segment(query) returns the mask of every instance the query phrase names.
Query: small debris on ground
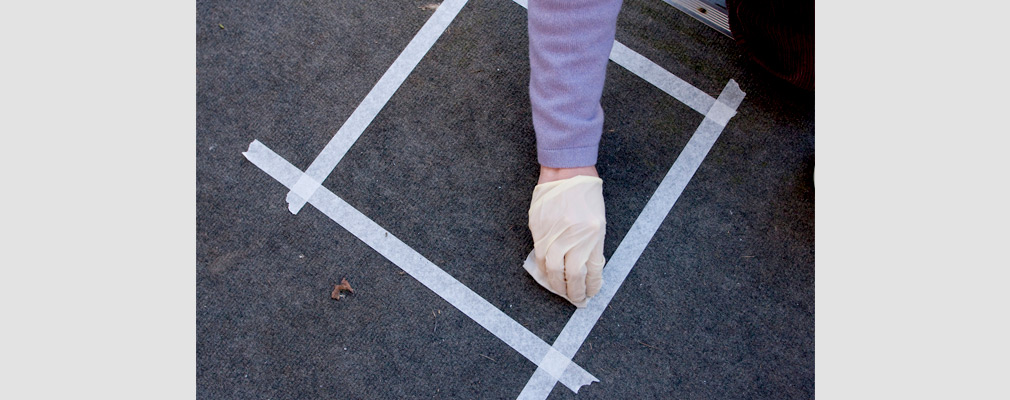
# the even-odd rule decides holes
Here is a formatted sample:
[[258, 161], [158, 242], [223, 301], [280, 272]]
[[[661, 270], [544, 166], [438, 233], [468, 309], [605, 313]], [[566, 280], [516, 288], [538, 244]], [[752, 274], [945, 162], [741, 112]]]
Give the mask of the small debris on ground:
[[346, 278], [342, 278], [340, 285], [335, 285], [333, 290], [331, 294], [331, 298], [335, 300], [339, 300], [344, 296], [339, 292], [344, 291], [349, 291], [350, 293], [354, 293], [354, 289], [350, 285]]
[[440, 4], [436, 3], [428, 3], [430, 4], [426, 4], [420, 7], [419, 8], [423, 10], [434, 10], [438, 8]]
[[225, 29], [225, 28], [222, 24], [218, 24], [218, 27], [221, 29]]

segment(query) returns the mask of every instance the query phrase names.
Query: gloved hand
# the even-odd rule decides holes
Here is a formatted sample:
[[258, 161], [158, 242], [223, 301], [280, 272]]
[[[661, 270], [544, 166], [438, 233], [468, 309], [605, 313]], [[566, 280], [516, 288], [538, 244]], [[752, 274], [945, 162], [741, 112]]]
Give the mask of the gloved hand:
[[524, 263], [524, 267], [538, 283], [552, 292], [565, 298], [578, 307], [585, 307], [589, 298], [597, 294], [602, 284], [602, 270], [604, 265], [603, 246], [606, 221], [601, 178], [581, 175], [566, 179], [538, 184], [534, 189], [529, 214], [529, 226], [534, 242], [534, 249]]

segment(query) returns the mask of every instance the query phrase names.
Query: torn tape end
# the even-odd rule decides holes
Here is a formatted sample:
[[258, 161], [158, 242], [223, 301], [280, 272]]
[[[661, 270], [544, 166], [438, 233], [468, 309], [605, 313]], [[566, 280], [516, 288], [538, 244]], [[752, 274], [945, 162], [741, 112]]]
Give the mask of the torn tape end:
[[741, 91], [738, 82], [731, 78], [728, 83], [737, 90]]
[[253, 152], [253, 147], [256, 145], [257, 141], [255, 140], [249, 144], [247, 151], [242, 152], [242, 154], [246, 159], [251, 160], [251, 156]]
[[263, 147], [262, 143], [255, 139], [249, 144], [248, 150], [242, 154], [246, 155], [247, 153], [251, 153], [257, 148]]
[[591, 374], [579, 375], [568, 373], [566, 373], [565, 379], [560, 381], [573, 392], [576, 393], [584, 386], [588, 386], [595, 382], [601, 382], [596, 377]]
[[738, 108], [744, 98], [745, 98], [746, 94], [740, 87], [738, 83], [731, 78], [720, 97], [720, 98], [724, 97], [723, 94], [729, 95], [727, 99], [723, 100], [730, 104], [734, 110]]
[[288, 204], [288, 209], [293, 215], [297, 215], [301, 208], [303, 203], [301, 198], [293, 192], [289, 192], [286, 197], [286, 200]]
[[576, 387], [572, 389], [574, 393], [578, 393], [580, 389], [584, 386], [588, 386], [595, 382], [599, 382], [600, 381], [595, 379], [589, 382], [580, 384]]

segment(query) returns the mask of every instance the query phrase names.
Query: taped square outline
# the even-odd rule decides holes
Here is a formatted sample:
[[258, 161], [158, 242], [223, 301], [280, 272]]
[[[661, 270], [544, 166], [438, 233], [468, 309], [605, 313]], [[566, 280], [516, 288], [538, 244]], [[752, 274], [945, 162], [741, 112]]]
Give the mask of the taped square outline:
[[[624, 272], [624, 276], [620, 277], [617, 282], [607, 282], [614, 288], [603, 305], [604, 309], [623, 282], [624, 278], [637, 261], [642, 251], [654, 235], [656, 230], [660, 226], [672, 207], [677, 198], [700, 164], [728, 121], [736, 114], [736, 110], [745, 95], [734, 81], [730, 80], [726, 87], [720, 95], [719, 99], [715, 99], [675, 76], [659, 66], [620, 43], [615, 41], [613, 50], [610, 57], [612, 61], [624, 67], [637, 76], [641, 77], [661, 90], [686, 105], [704, 115], [705, 119], [699, 124], [699, 128], [682, 151], [659, 187], [649, 200], [649, 204], [641, 211], [632, 228], [633, 231], [647, 212], [659, 218], [648, 237], [643, 245]], [[572, 375], [577, 375], [580, 370], [584, 380], [586, 372], [571, 360], [581, 347], [583, 341], [596, 324], [603, 309], [598, 311], [587, 328], [583, 326], [584, 333], [581, 338], [574, 338], [566, 337], [569, 327], [579, 314], [579, 310], [586, 309], [578, 309], [570, 318], [568, 323], [553, 345], [543, 353], [539, 362], [533, 361], [538, 367], [522, 392], [518, 397], [523, 398], [543, 399], [547, 397], [558, 381], [564, 381], [564, 378], [575, 379]], [[390, 86], [390, 82], [386, 82], [388, 73], [399, 64], [402, 68], [404, 63], [402, 59], [406, 55], [416, 59], [407, 72], [386, 96], [385, 100], [373, 111], [373, 115], [364, 122], [364, 126], [359, 129], [363, 132], [370, 124], [373, 117], [383, 108], [395, 91], [399, 89], [403, 81], [413, 70], [420, 61], [427, 53], [432, 45], [438, 40], [445, 29], [455, 18], [468, 0], [446, 0], [429, 19], [418, 34], [397, 58], [387, 72], [373, 88], [373, 92], [381, 85]], [[661, 213], [651, 212], [650, 207], [659, 192], [664, 189], [668, 179], [675, 172], [683, 157], [688, 152], [689, 147], [702, 149], [696, 151], [701, 151], [700, 159], [694, 160], [687, 160], [685, 163], [694, 165], [688, 166], [689, 172], [686, 178], [681, 183], [679, 189], [667, 189], [677, 191], [673, 201], [669, 202], [669, 207]], [[318, 193], [317, 189], [323, 189], [326, 195], [330, 195], [342, 202], [338, 197], [327, 189], [323, 188], [321, 184], [332, 171], [332, 166], [322, 179], [318, 179], [309, 175], [310, 166], [305, 172], [298, 171], [297, 182], [289, 186], [291, 190], [287, 198], [290, 204], [294, 195], [295, 200], [304, 199], [302, 204], [312, 199], [318, 199], [323, 193]], [[480, 323], [483, 327], [521, 353], [528, 359], [534, 361], [530, 354], [525, 353], [473, 316], [467, 313], [458, 306], [450, 302], [454, 306], [476, 322]], [[415, 43], [424, 32], [432, 33], [430, 25], [442, 25], [437, 33], [433, 38], [429, 37], [430, 41], [421, 51]], [[274, 153], [257, 141], [255, 140], [250, 145], [250, 151], [243, 154], [252, 161], [256, 163], [251, 156], [255, 147], [262, 151]], [[630, 229], [607, 264], [609, 266], [626, 241], [633, 233]], [[376, 103], [371, 91], [357, 108], [360, 108], [367, 103]], [[284, 172], [288, 178], [295, 178], [290, 168], [296, 169], [280, 157], [288, 167]], [[321, 158], [323, 158], [330, 146], [330, 143], [325, 150], [314, 160], [313, 165]], [[359, 132], [347, 146], [347, 150], [356, 142], [361, 133]], [[577, 393], [580, 385], [573, 386], [573, 384], [565, 383], [569, 388]], [[526, 0], [512, 0], [525, 8], [527, 7]], [[496, 310], [514, 323], [519, 324], [513, 319], [495, 307]], [[563, 338], [573, 340], [561, 343], [562, 348], [559, 352], [557, 347]], [[401, 268], [405, 268], [384, 254], [389, 261]], [[289, 207], [292, 213], [296, 213], [301, 206]], [[337, 140], [344, 126], [337, 133], [331, 143]], [[339, 154], [337, 160], [333, 164], [334, 168], [344, 154]], [[444, 274], [449, 275], [436, 265], [430, 264]], [[436, 291], [443, 300], [450, 301], [447, 297]], [[283, 183], [281, 178], [271, 173], [272, 177]], [[339, 221], [330, 215], [330, 218], [346, 229]], [[416, 257], [427, 260], [414, 250], [410, 249], [416, 253]], [[352, 233], [360, 240], [365, 240], [362, 236]], [[708, 138], [699, 137], [703, 133], [708, 134]], [[360, 215], [374, 224], [368, 216]], [[345, 125], [354, 117], [352, 113], [352, 117], [345, 121]], [[563, 350], [568, 350], [571, 354], [567, 356]], [[262, 170], [267, 171], [263, 166], [257, 164]], [[701, 142], [695, 143], [697, 136]], [[420, 281], [434, 291], [429, 285]], [[275, 153], [271, 155], [280, 158]], [[449, 10], [439, 14], [440, 12], [439, 11]], [[594, 299], [602, 300], [596, 296]], [[384, 231], [380, 226], [379, 231]], [[323, 171], [312, 171], [318, 173]], [[691, 158], [689, 153], [687, 158]], [[378, 250], [373, 246], [373, 250]], [[543, 341], [537, 337], [538, 341]], [[452, 6], [448, 8], [443, 6]]]

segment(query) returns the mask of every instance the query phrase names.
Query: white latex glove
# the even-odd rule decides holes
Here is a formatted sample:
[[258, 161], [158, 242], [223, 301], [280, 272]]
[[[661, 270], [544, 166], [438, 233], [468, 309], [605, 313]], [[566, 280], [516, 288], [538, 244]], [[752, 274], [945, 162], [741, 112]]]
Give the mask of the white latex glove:
[[565, 298], [578, 307], [585, 307], [589, 298], [598, 293], [602, 283], [602, 270], [605, 263], [603, 248], [606, 221], [601, 178], [581, 175], [570, 178], [539, 184], [534, 189], [529, 214], [529, 226], [534, 242], [534, 249], [524, 263], [524, 267], [538, 283], [552, 292]]

